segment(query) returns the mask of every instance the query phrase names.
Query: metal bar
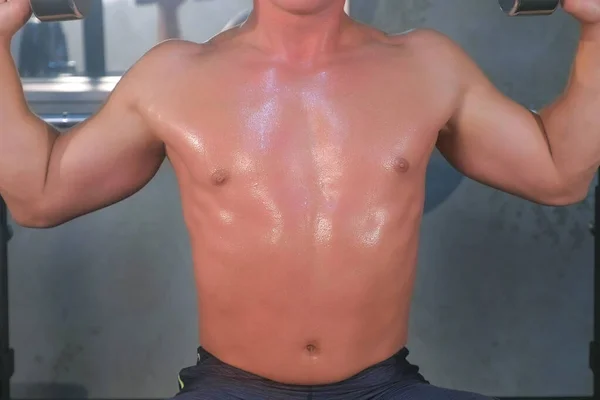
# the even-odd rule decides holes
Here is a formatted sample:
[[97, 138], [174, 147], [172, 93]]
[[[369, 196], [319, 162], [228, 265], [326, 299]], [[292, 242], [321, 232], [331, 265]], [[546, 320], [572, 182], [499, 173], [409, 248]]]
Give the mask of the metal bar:
[[593, 399], [600, 399], [600, 361], [599, 357], [600, 353], [599, 349], [600, 343], [600, 233], [598, 230], [600, 227], [600, 181], [596, 184], [595, 193], [594, 239], [594, 276], [593, 280], [594, 284], [593, 289], [593, 317], [594, 325], [593, 340], [590, 346], [590, 364], [593, 374]]
[[[495, 397], [495, 399], [500, 400], [595, 400], [591, 397], [587, 396], [574, 396], [572, 397]], [[82, 400], [160, 400], [158, 399], [139, 399], [141, 398], [131, 399], [122, 398], [120, 399], [79, 399]], [[21, 400], [35, 400], [33, 399], [18, 399]], [[48, 399], [51, 400], [65, 400], [63, 399]]]
[[105, 52], [104, 17], [104, 10], [102, 0], [93, 0], [89, 15], [84, 21], [84, 43], [85, 59], [86, 75], [92, 78], [98, 78], [106, 75]]
[[10, 380], [12, 376], [14, 368], [14, 358], [11, 350], [9, 346], [9, 318], [8, 314], [9, 310], [8, 287], [8, 262], [7, 245], [9, 238], [7, 208], [4, 201], [0, 196], [0, 400], [10, 400]]
[[60, 129], [65, 129], [70, 128], [85, 121], [90, 116], [86, 114], [68, 114], [63, 114], [51, 115], [39, 115], [44, 121], [53, 126]]

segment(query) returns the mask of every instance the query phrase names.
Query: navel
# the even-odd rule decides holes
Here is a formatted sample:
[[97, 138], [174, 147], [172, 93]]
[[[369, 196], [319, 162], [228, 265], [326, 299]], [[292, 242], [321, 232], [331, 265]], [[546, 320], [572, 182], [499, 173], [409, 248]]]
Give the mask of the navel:
[[219, 186], [221, 186], [225, 184], [230, 178], [230, 174], [227, 170], [223, 169], [217, 169], [211, 176], [211, 181], [214, 185]]
[[316, 356], [318, 355], [320, 350], [318, 346], [315, 342], [309, 342], [305, 347], [305, 349], [308, 355], [311, 356]]

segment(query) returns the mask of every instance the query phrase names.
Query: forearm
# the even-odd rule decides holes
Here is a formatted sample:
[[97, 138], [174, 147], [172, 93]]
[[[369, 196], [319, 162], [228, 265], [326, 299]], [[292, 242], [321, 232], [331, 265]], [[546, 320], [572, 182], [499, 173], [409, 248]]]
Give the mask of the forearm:
[[178, 17], [176, 8], [167, 7], [163, 6], [159, 6], [158, 21], [158, 40], [159, 42], [170, 39], [175, 39], [180, 38], [180, 30]]
[[577, 191], [587, 191], [600, 163], [600, 23], [593, 26], [583, 26], [575, 60], [567, 87], [562, 95], [552, 104], [542, 110], [540, 114], [556, 168], [564, 184]]
[[0, 159], [0, 193], [6, 201], [13, 215], [20, 215], [28, 213], [32, 204], [38, 200], [43, 192], [48, 163], [52, 147], [58, 133], [34, 115], [29, 109], [15, 65], [10, 53], [10, 45], [0, 45], [0, 81], [2, 85], [2, 91], [0, 97]]

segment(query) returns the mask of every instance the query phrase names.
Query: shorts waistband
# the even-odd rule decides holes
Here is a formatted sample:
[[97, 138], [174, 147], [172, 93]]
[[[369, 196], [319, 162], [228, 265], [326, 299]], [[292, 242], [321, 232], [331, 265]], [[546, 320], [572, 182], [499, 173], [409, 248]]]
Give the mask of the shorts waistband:
[[272, 381], [242, 370], [238, 369], [223, 362], [202, 347], [199, 347], [197, 352], [198, 356], [198, 364], [207, 365], [214, 367], [215, 374], [225, 378], [243, 381], [251, 381], [255, 384], [263, 385], [275, 388], [290, 390], [309, 390], [314, 393], [332, 391], [342, 388], [353, 387], [361, 387], [378, 386], [393, 381], [397, 382], [400, 381], [428, 383], [420, 373], [418, 367], [409, 363], [407, 359], [409, 352], [408, 348], [403, 348], [387, 359], [369, 367], [357, 374], [349, 378], [337, 383], [325, 385], [312, 385], [308, 386], [284, 384]]
[[[394, 361], [407, 361], [407, 357], [408, 357], [410, 353], [406, 347], [402, 348], [396, 353], [387, 359], [379, 363], [372, 366], [373, 367]], [[197, 350], [197, 361], [200, 362], [209, 359], [219, 360], [217, 358], [204, 348], [201, 345]]]

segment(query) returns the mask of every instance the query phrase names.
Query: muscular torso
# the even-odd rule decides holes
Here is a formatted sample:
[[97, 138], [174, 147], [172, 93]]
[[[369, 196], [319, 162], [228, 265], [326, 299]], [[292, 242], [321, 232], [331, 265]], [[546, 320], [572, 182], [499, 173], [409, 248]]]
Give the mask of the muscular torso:
[[342, 380], [389, 356], [405, 345], [411, 292], [413, 288], [426, 167], [438, 135], [451, 113], [453, 90], [439, 89], [443, 76], [433, 79], [429, 68], [400, 39], [390, 40], [382, 36], [328, 57], [309, 67], [280, 62], [248, 46], [215, 43], [208, 51], [189, 58], [186, 65], [146, 105], [147, 117], [164, 143], [179, 181], [185, 219], [190, 234], [198, 293], [201, 342], [212, 353], [229, 364], [276, 381], [300, 384], [320, 384]]

